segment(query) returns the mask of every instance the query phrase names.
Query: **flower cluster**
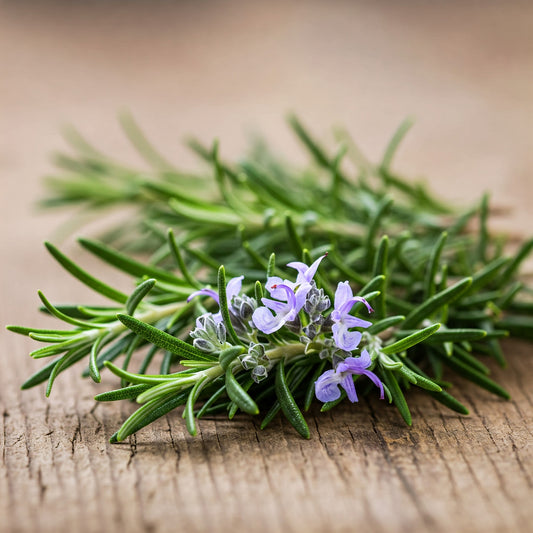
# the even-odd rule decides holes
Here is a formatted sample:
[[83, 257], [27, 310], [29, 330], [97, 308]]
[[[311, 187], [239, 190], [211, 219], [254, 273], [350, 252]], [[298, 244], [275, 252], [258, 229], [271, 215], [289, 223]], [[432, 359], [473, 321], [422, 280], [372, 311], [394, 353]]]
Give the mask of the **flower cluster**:
[[[337, 400], [341, 394], [339, 386], [345, 390], [350, 401], [357, 401], [353, 375], [367, 375], [380, 390], [383, 399], [383, 385], [377, 376], [369, 369], [373, 363], [368, 351], [364, 348], [360, 354], [354, 354], [362, 340], [362, 331], [372, 323], [351, 314], [354, 305], [361, 302], [370, 313], [374, 310], [365, 299], [354, 295], [348, 281], [339, 283], [335, 292], [332, 310], [330, 299], [322, 288], [318, 288], [314, 278], [319, 266], [327, 254], [314, 261], [310, 266], [300, 262], [291, 262], [287, 266], [298, 271], [295, 281], [274, 276], [268, 277], [265, 285], [270, 297], [264, 297], [259, 301], [241, 293], [243, 276], [231, 279], [226, 287], [227, 302], [231, 323], [239, 338], [249, 346], [247, 353], [240, 356], [239, 360], [243, 368], [250, 371], [254, 381], [259, 382], [267, 377], [273, 364], [268, 355], [268, 348], [279, 343], [276, 337], [269, 337], [284, 328], [293, 334], [297, 333], [302, 344], [302, 351], [307, 354], [311, 351], [318, 352], [322, 359], [330, 359], [334, 368], [327, 371], [318, 378], [315, 384], [316, 397], [322, 402]], [[202, 351], [213, 353], [228, 347], [223, 319], [220, 312], [204, 314], [197, 319], [196, 327], [191, 333], [194, 345]], [[200, 295], [210, 296], [220, 305], [218, 293], [206, 287], [193, 293], [188, 300]]]

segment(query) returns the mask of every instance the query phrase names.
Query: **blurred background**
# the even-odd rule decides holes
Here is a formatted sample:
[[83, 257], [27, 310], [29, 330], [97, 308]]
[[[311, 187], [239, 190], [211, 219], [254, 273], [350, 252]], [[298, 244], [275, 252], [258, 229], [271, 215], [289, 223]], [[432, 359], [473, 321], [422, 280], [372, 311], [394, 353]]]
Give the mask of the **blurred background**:
[[[42, 195], [42, 176], [52, 172], [51, 153], [66, 146], [60, 134], [64, 124], [74, 124], [93, 144], [127, 162], [138, 163], [138, 158], [126, 141], [115, 119], [118, 111], [129, 108], [149, 137], [176, 165], [191, 168], [198, 163], [181, 142], [190, 133], [209, 143], [218, 136], [223, 156], [236, 157], [245, 149], [251, 132], [261, 132], [278, 151], [302, 163], [305, 156], [284, 122], [287, 113], [294, 110], [320, 139], [332, 141], [331, 126], [344, 124], [368, 156], [377, 161], [393, 131], [404, 118], [412, 117], [416, 122], [395, 159], [395, 170], [416, 178], [424, 176], [443, 197], [466, 204], [490, 189], [496, 204], [514, 207], [511, 217], [503, 221], [504, 228], [526, 232], [533, 190], [530, 174], [533, 167], [533, 3], [526, 1], [489, 2], [359, 1], [169, 1], [6, 1], [0, 2], [0, 247], [4, 272], [27, 287], [17, 291], [17, 299], [34, 302], [34, 285], [52, 283], [57, 298], [69, 296], [72, 289], [57, 283], [57, 271], [48, 260], [40, 242], [51, 237], [63, 214], [36, 214], [35, 203]], [[14, 286], [5, 276], [1, 294], [9, 294]]]
[[[502, 225], [514, 231], [526, 230], [533, 190], [530, 174], [533, 167], [533, 3], [527, 2], [322, 1], [151, 1], [55, 1], [0, 2], [0, 247], [4, 272], [29, 288], [17, 292], [17, 298], [33, 300], [35, 283], [52, 281], [58, 298], [63, 297], [54, 272], [49, 279], [41, 242], [51, 236], [63, 214], [36, 214], [34, 204], [42, 195], [42, 176], [53, 171], [50, 154], [65, 147], [60, 128], [72, 123], [97, 146], [127, 162], [138, 162], [116, 122], [117, 111], [129, 108], [152, 141], [177, 165], [191, 168], [197, 163], [181, 142], [190, 133], [207, 142], [218, 136], [223, 156], [237, 157], [247, 145], [250, 133], [260, 131], [282, 154], [303, 162], [305, 157], [284, 122], [289, 111], [296, 111], [315, 134], [326, 141], [332, 141], [331, 127], [344, 124], [367, 154], [376, 161], [396, 126], [408, 116], [416, 122], [395, 159], [395, 170], [417, 178], [424, 175], [442, 196], [465, 204], [489, 189], [496, 204], [513, 207], [513, 214]], [[10, 293], [12, 281], [3, 281], [2, 294]]]
[[15, 180], [16, 190], [8, 189], [10, 195], [28, 194], [28, 206], [36, 196], [39, 176], [49, 171], [48, 157], [51, 151], [62, 146], [60, 127], [71, 122], [98, 146], [124, 157], [132, 157], [116, 123], [116, 111], [129, 108], [157, 146], [177, 163], [193, 161], [180, 143], [185, 134], [194, 134], [207, 141], [219, 136], [223, 152], [236, 157], [246, 144], [247, 131], [260, 130], [277, 148], [298, 158], [296, 144], [283, 121], [287, 111], [296, 111], [316, 133], [327, 140], [331, 126], [342, 122], [371, 157], [377, 158], [395, 127], [408, 115], [417, 122], [399, 154], [395, 167], [406, 174], [427, 175], [439, 191], [455, 199], [488, 189], [501, 201], [512, 199], [518, 210], [528, 207], [530, 183], [524, 179], [533, 166], [533, 6], [532, 2], [317, 1], [151, 1], [47, 1], [1, 1], [0, 32], [1, 177], [4, 192], [7, 181]]

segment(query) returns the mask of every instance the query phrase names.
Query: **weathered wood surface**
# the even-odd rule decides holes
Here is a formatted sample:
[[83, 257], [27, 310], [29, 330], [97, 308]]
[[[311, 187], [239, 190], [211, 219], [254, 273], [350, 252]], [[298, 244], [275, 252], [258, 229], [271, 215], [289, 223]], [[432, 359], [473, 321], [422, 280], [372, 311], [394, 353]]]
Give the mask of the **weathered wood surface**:
[[75, 375], [58, 391], [53, 402], [43, 402], [39, 392], [20, 396], [14, 383], [3, 383], [3, 465], [0, 483], [0, 511], [4, 525], [15, 531], [100, 531], [122, 529], [132, 531], [236, 531], [252, 529], [259, 531], [350, 531], [357, 527], [376, 532], [403, 531], [530, 531], [532, 482], [532, 404], [531, 383], [533, 368], [530, 347], [509, 342], [510, 370], [494, 374], [514, 393], [512, 402], [502, 402], [467, 385], [456, 395], [473, 409], [469, 418], [454, 415], [420, 393], [413, 401], [414, 426], [406, 429], [393, 408], [387, 408], [377, 400], [343, 407], [331, 414], [310, 414], [311, 441], [301, 440], [287, 424], [277, 419], [268, 430], [260, 431], [257, 423], [244, 415], [230, 422], [220, 418], [200, 422], [199, 438], [190, 438], [177, 411], [122, 445], [109, 445], [106, 440], [130, 409], [107, 405], [93, 406], [91, 385], [79, 386]]
[[[270, 2], [266, 8], [213, 4], [212, 11], [168, 6], [96, 9], [39, 3], [31, 8], [4, 2], [0, 19], [1, 99], [0, 194], [0, 323], [34, 324], [45, 319], [35, 312], [37, 287], [45, 290], [55, 302], [86, 298], [86, 290], [67, 279], [40, 246], [62, 217], [31, 216], [31, 205], [39, 196], [39, 177], [49, 170], [44, 158], [60, 144], [57, 131], [61, 121], [71, 120], [101, 144], [133, 160], [110, 121], [116, 109], [126, 103], [137, 113], [157, 142], [178, 159], [186, 156], [174, 147], [178, 137], [192, 130], [207, 139], [219, 134], [229, 155], [242, 149], [242, 126], [250, 117], [290, 154], [296, 151], [278, 116], [293, 105], [318, 127], [343, 118], [372, 155], [378, 155], [389, 131], [409, 111], [421, 119], [398, 161], [398, 168], [431, 174], [433, 186], [453, 198], [471, 199], [490, 187], [498, 201], [516, 208], [504, 225], [517, 233], [531, 232], [533, 88], [530, 5], [439, 7], [416, 2], [376, 6], [348, 3], [327, 9], [328, 3], [283, 5]], [[422, 394], [412, 393], [413, 428], [406, 428], [395, 411], [376, 398], [326, 414], [309, 414], [312, 439], [304, 442], [279, 418], [264, 432], [252, 418], [202, 420], [196, 440], [188, 435], [178, 411], [123, 444], [112, 446], [106, 442], [133, 406], [95, 405], [91, 397], [114, 382], [108, 375], [100, 387], [79, 380], [76, 368], [59, 378], [51, 399], [45, 401], [42, 388], [21, 393], [18, 385], [41, 364], [26, 357], [33, 342], [0, 331], [0, 410], [2, 414], [0, 486], [0, 530], [25, 532], [100, 531], [283, 531], [528, 532], [533, 522], [533, 362], [531, 345], [507, 341], [508, 370], [493, 367], [493, 375], [514, 397], [507, 403], [460, 381], [454, 393], [472, 409], [470, 417], [457, 416]], [[112, 272], [92, 263], [99, 273], [114, 280]]]

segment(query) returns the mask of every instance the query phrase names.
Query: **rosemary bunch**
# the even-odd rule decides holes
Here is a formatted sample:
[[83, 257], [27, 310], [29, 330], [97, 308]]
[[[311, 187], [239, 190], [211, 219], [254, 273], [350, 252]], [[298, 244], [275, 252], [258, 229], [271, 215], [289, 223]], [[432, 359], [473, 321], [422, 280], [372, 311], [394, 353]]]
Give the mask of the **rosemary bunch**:
[[[518, 278], [518, 269], [533, 247], [533, 240], [525, 242], [515, 256], [506, 256], [504, 239], [494, 241], [487, 229], [489, 207], [487, 195], [476, 208], [458, 213], [433, 197], [421, 184], [412, 184], [390, 171], [393, 155], [409, 124], [403, 124], [392, 138], [379, 165], [369, 163], [343, 131], [341, 146], [333, 157], [317, 143], [294, 116], [289, 123], [312, 156], [313, 166], [304, 170], [295, 169], [275, 157], [261, 143], [239, 165], [221, 161], [217, 142], [209, 150], [193, 140], [189, 144], [209, 165], [209, 174], [194, 176], [178, 171], [150, 145], [130, 117], [123, 119], [126, 133], [154, 170], [150, 173], [131, 169], [98, 152], [76, 133], [69, 136], [77, 154], [57, 158], [63, 174], [48, 180], [52, 195], [44, 205], [80, 204], [91, 211], [131, 203], [139, 208], [135, 231], [113, 228], [102, 241], [80, 239], [80, 244], [103, 261], [135, 277], [135, 288], [128, 296], [91, 275], [49, 243], [48, 251], [69, 273], [114, 303], [109, 306], [54, 306], [39, 292], [45, 310], [69, 325], [68, 329], [41, 329], [13, 326], [7, 328], [48, 344], [30, 354], [35, 358], [49, 357], [53, 360], [22, 384], [25, 389], [47, 381], [47, 396], [58, 374], [81, 359], [87, 363], [84, 373], [97, 382], [104, 366], [120, 378], [122, 388], [96, 396], [98, 401], [137, 400], [141, 405], [111, 439], [120, 441], [181, 404], [189, 432], [196, 433], [195, 419], [225, 410], [231, 419], [240, 410], [250, 414], [265, 413], [262, 428], [281, 410], [302, 436], [310, 437], [303, 413], [316, 397], [326, 411], [347, 397], [352, 402], [370, 391], [377, 386], [382, 397], [395, 404], [408, 425], [412, 420], [404, 393], [414, 384], [453, 410], [466, 414], [468, 409], [445, 390], [452, 384], [443, 379], [454, 372], [503, 398], [509, 394], [491, 379], [482, 357], [489, 354], [502, 366], [506, 363], [498, 340], [508, 335], [533, 339], [533, 305], [530, 291]], [[153, 252], [149, 262], [131, 258], [130, 251]], [[355, 176], [341, 163], [349, 154], [357, 165]], [[158, 358], [159, 374], [146, 374]]]

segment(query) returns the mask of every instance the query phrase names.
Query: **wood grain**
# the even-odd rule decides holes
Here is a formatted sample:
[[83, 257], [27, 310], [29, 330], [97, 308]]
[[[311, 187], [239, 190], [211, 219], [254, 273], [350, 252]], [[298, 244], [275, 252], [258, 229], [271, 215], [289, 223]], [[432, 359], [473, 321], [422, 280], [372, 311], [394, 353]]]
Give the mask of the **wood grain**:
[[[532, 224], [533, 56], [530, 33], [533, 11], [530, 3], [426, 5], [422, 2], [345, 3], [271, 2], [261, 7], [239, 2], [211, 3], [209, 10], [163, 2], [139, 3], [129, 10], [118, 1], [109, 7], [43, 2], [30, 6], [4, 1], [0, 18], [1, 104], [0, 144], [0, 324], [47, 324], [36, 312], [35, 289], [42, 288], [55, 302], [89, 299], [86, 290], [64, 276], [39, 244], [51, 236], [64, 215], [35, 215], [31, 206], [41, 195], [40, 176], [52, 170], [45, 158], [60, 145], [58, 130], [62, 121], [72, 121], [100, 145], [127, 160], [136, 161], [116, 128], [110, 126], [114, 112], [126, 103], [172, 159], [188, 164], [192, 161], [175, 141], [190, 131], [208, 140], [219, 134], [225, 154], [236, 157], [244, 147], [243, 125], [252, 118], [284, 153], [302, 159], [280, 118], [284, 110], [295, 107], [319, 130], [342, 118], [373, 158], [378, 156], [391, 130], [406, 114], [415, 113], [420, 121], [395, 164], [406, 172], [430, 174], [433, 188], [464, 204], [490, 188], [497, 203], [514, 207], [513, 213], [496, 224], [519, 234], [526, 233]], [[504, 371], [491, 364], [494, 378], [513, 394], [508, 403], [459, 380], [453, 393], [472, 410], [468, 418], [454, 414], [423, 394], [412, 392], [413, 428], [405, 427], [395, 409], [374, 398], [323, 415], [313, 409], [308, 416], [312, 440], [304, 441], [279, 417], [263, 432], [256, 419], [245, 416], [201, 420], [197, 439], [188, 435], [178, 410], [119, 446], [106, 442], [134, 406], [93, 403], [93, 396], [115, 384], [107, 373], [100, 387], [80, 379], [76, 367], [60, 377], [49, 400], [44, 400], [42, 388], [21, 393], [19, 384], [40, 365], [27, 357], [32, 341], [0, 331], [0, 396], [2, 465], [0, 471], [0, 530], [8, 532], [119, 531], [302, 532], [342, 531], [397, 532], [529, 532], [533, 521], [533, 360], [529, 343], [505, 342], [510, 367]], [[68, 240], [60, 245], [97, 273], [126, 289], [132, 285], [77, 251]]]
[[[91, 399], [93, 388], [87, 383], [80, 389], [76, 375], [71, 375], [53, 402], [43, 402], [38, 394], [3, 396], [3, 466], [0, 487], [1, 514], [14, 531], [99, 531], [123, 528], [132, 531], [174, 531], [177, 525], [187, 531], [226, 531], [250, 528], [259, 531], [349, 531], [358, 523], [367, 531], [527, 531], [533, 518], [530, 503], [533, 486], [531, 445], [533, 428], [531, 382], [533, 367], [529, 345], [509, 341], [510, 370], [494, 374], [514, 394], [511, 402], [500, 401], [464, 382], [455, 394], [473, 410], [469, 417], [456, 416], [422, 394], [413, 393], [414, 427], [406, 428], [395, 410], [374, 399], [326, 414], [314, 411], [308, 416], [312, 440], [303, 440], [283, 421], [277, 418], [269, 429], [260, 431], [256, 420], [242, 415], [231, 422], [219, 417], [199, 422], [199, 438], [190, 438], [177, 411], [120, 445], [108, 445], [107, 438], [132, 408], [103, 404], [95, 407]], [[2, 382], [2, 391], [10, 387]]]

